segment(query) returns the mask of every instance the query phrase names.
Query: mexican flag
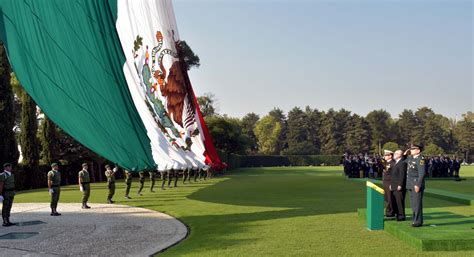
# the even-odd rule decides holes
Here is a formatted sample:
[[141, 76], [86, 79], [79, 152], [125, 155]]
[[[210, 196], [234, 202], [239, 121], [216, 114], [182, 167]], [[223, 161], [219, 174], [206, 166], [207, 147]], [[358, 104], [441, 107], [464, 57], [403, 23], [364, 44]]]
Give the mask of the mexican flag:
[[219, 159], [201, 114], [181, 53], [181, 44], [171, 0], [0, 0], [0, 39], [4, 42], [10, 62], [21, 84], [47, 116], [66, 132], [88, 148], [112, 162], [128, 170], [137, 171], [143, 170], [196, 169], [211, 167], [221, 170], [225, 165]]

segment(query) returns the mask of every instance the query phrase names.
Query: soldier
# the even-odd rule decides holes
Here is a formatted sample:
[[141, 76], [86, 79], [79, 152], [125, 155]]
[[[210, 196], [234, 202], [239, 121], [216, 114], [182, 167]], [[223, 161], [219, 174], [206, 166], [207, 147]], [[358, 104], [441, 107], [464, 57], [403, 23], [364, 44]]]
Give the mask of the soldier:
[[382, 162], [384, 168], [383, 169], [383, 173], [382, 173], [384, 189], [385, 192], [384, 197], [385, 206], [386, 206], [385, 212], [385, 216], [389, 218], [393, 218], [394, 216], [393, 201], [392, 201], [394, 198], [390, 189], [391, 182], [392, 170], [395, 164], [395, 162], [393, 159], [393, 152], [388, 150], [384, 150], [384, 158]]
[[52, 163], [51, 165], [51, 169], [52, 170], [47, 173], [47, 180], [49, 193], [51, 196], [50, 206], [51, 210], [51, 216], [60, 216], [61, 214], [57, 212], [57, 207], [60, 195], [61, 173], [60, 175], [59, 169], [59, 165], [56, 163]]
[[186, 180], [188, 180], [188, 182], [190, 182], [190, 178], [191, 168], [187, 168], [189, 169], [184, 169], [183, 172], [183, 184], [186, 184]]
[[143, 190], [145, 179], [145, 173], [144, 171], [140, 171], [139, 174], [139, 188], [137, 194], [137, 195], [142, 196], [141, 190], [142, 191]]
[[411, 206], [413, 212], [412, 219], [412, 227], [421, 227], [423, 224], [423, 195], [425, 187], [425, 162], [424, 158], [421, 154], [423, 147], [418, 144], [414, 144], [404, 153], [405, 157], [409, 150], [412, 155], [406, 157], [405, 161], [408, 165], [407, 172], [407, 190], [410, 192]]
[[0, 175], [0, 200], [3, 201], [2, 211], [3, 225], [6, 227], [16, 225], [15, 223], [10, 222], [10, 215], [15, 194], [15, 186], [14, 175], [12, 171], [12, 164], [7, 163], [3, 165], [4, 171]]
[[394, 154], [395, 164], [392, 170], [391, 182], [390, 189], [394, 198], [392, 202], [394, 207], [394, 212], [396, 216], [397, 221], [403, 221], [406, 219], [405, 210], [406, 183], [407, 167], [406, 162], [402, 161], [402, 157], [403, 153], [402, 150], [397, 150]]
[[129, 195], [130, 190], [132, 182], [132, 173], [130, 171], [126, 170], [124, 170], [125, 174], [125, 185], [126, 183], [125, 195], [124, 197], [128, 199], [132, 199], [131, 198]]
[[150, 192], [155, 192], [154, 189], [155, 181], [156, 171], [152, 170], [154, 171], [149, 171], [150, 181], [151, 185], [150, 186]]
[[168, 188], [171, 188], [171, 183], [173, 179], [176, 175], [176, 170], [174, 169], [172, 169], [168, 171]]
[[167, 170], [162, 170], [164, 171], [160, 171], [161, 178], [162, 182], [161, 189], [164, 190], [165, 190], [165, 185], [168, 178], [169, 180], [169, 171]]
[[90, 176], [88, 170], [88, 164], [83, 162], [82, 166], [82, 170], [79, 172], [78, 177], [79, 184], [80, 188], [80, 190], [82, 193], [82, 209], [90, 209], [91, 207], [87, 205], [87, 204], [90, 194], [91, 187], [90, 186]]
[[115, 175], [118, 170], [118, 167], [114, 167], [114, 169], [112, 170], [110, 165], [108, 164], [104, 167], [106, 168], [105, 175], [107, 179], [108, 194], [107, 201], [108, 204], [113, 204], [114, 202], [112, 199], [115, 193]]

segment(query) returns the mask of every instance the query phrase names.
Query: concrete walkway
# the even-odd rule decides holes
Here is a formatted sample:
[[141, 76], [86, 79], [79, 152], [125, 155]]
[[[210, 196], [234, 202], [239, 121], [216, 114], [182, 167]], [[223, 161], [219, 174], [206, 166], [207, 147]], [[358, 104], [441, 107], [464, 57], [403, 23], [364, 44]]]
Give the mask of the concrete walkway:
[[[168, 215], [150, 210], [120, 205], [91, 204], [92, 209], [82, 210], [80, 204], [72, 204], [60, 203], [58, 210], [63, 216], [54, 217], [50, 216], [49, 204], [43, 203], [34, 203], [20, 204], [16, 203], [13, 207], [11, 222], [28, 222], [17, 226], [7, 227], [0, 227], [0, 238], [10, 233], [19, 232], [36, 232], [40, 233], [27, 239], [0, 239], [0, 256], [6, 256], [10, 257], [17, 256], [148, 256], [154, 254], [175, 244], [185, 238], [187, 234], [187, 229], [185, 225], [176, 219]], [[30, 221], [39, 221], [45, 223], [31, 225]]]

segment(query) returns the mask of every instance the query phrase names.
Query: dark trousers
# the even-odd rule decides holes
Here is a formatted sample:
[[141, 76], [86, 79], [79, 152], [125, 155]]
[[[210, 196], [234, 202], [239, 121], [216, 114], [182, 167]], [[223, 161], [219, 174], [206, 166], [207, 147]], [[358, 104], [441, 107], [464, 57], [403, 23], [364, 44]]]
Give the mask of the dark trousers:
[[398, 219], [404, 219], [405, 217], [405, 202], [406, 190], [402, 190], [400, 191], [396, 190], [392, 192], [393, 199], [392, 200], [394, 213]]
[[393, 204], [392, 200], [393, 200], [392, 192], [389, 187], [390, 187], [390, 182], [388, 182], [384, 181], [384, 192], [385, 190], [384, 198], [385, 208], [386, 206], [385, 212], [385, 216], [390, 217], [394, 216]]
[[13, 202], [14, 200], [14, 194], [5, 194], [4, 197], [2, 209], [2, 218], [7, 218], [7, 220], [10, 216], [11, 211]]
[[420, 189], [420, 190], [417, 194], [415, 190], [410, 189], [410, 196], [412, 212], [413, 212], [412, 218], [413, 224], [423, 224], [423, 206], [422, 208], [423, 202], [423, 197], [424, 189]]

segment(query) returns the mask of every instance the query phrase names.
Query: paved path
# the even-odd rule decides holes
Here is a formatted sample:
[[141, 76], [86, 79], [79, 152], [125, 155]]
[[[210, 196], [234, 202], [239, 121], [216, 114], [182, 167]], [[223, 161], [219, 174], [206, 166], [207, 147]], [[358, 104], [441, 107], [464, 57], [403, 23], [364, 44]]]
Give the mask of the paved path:
[[0, 239], [0, 256], [12, 257], [17, 256], [149, 256], [175, 244], [185, 238], [187, 234], [187, 229], [185, 225], [176, 219], [168, 215], [150, 210], [120, 205], [91, 204], [92, 209], [82, 210], [79, 204], [72, 204], [60, 203], [58, 210], [63, 216], [55, 217], [50, 216], [49, 204], [43, 203], [26, 203], [24, 204], [14, 204], [11, 220], [16, 222], [40, 221], [44, 224], [7, 227], [0, 227], [0, 236], [13, 232], [38, 232], [39, 234], [27, 239]]

